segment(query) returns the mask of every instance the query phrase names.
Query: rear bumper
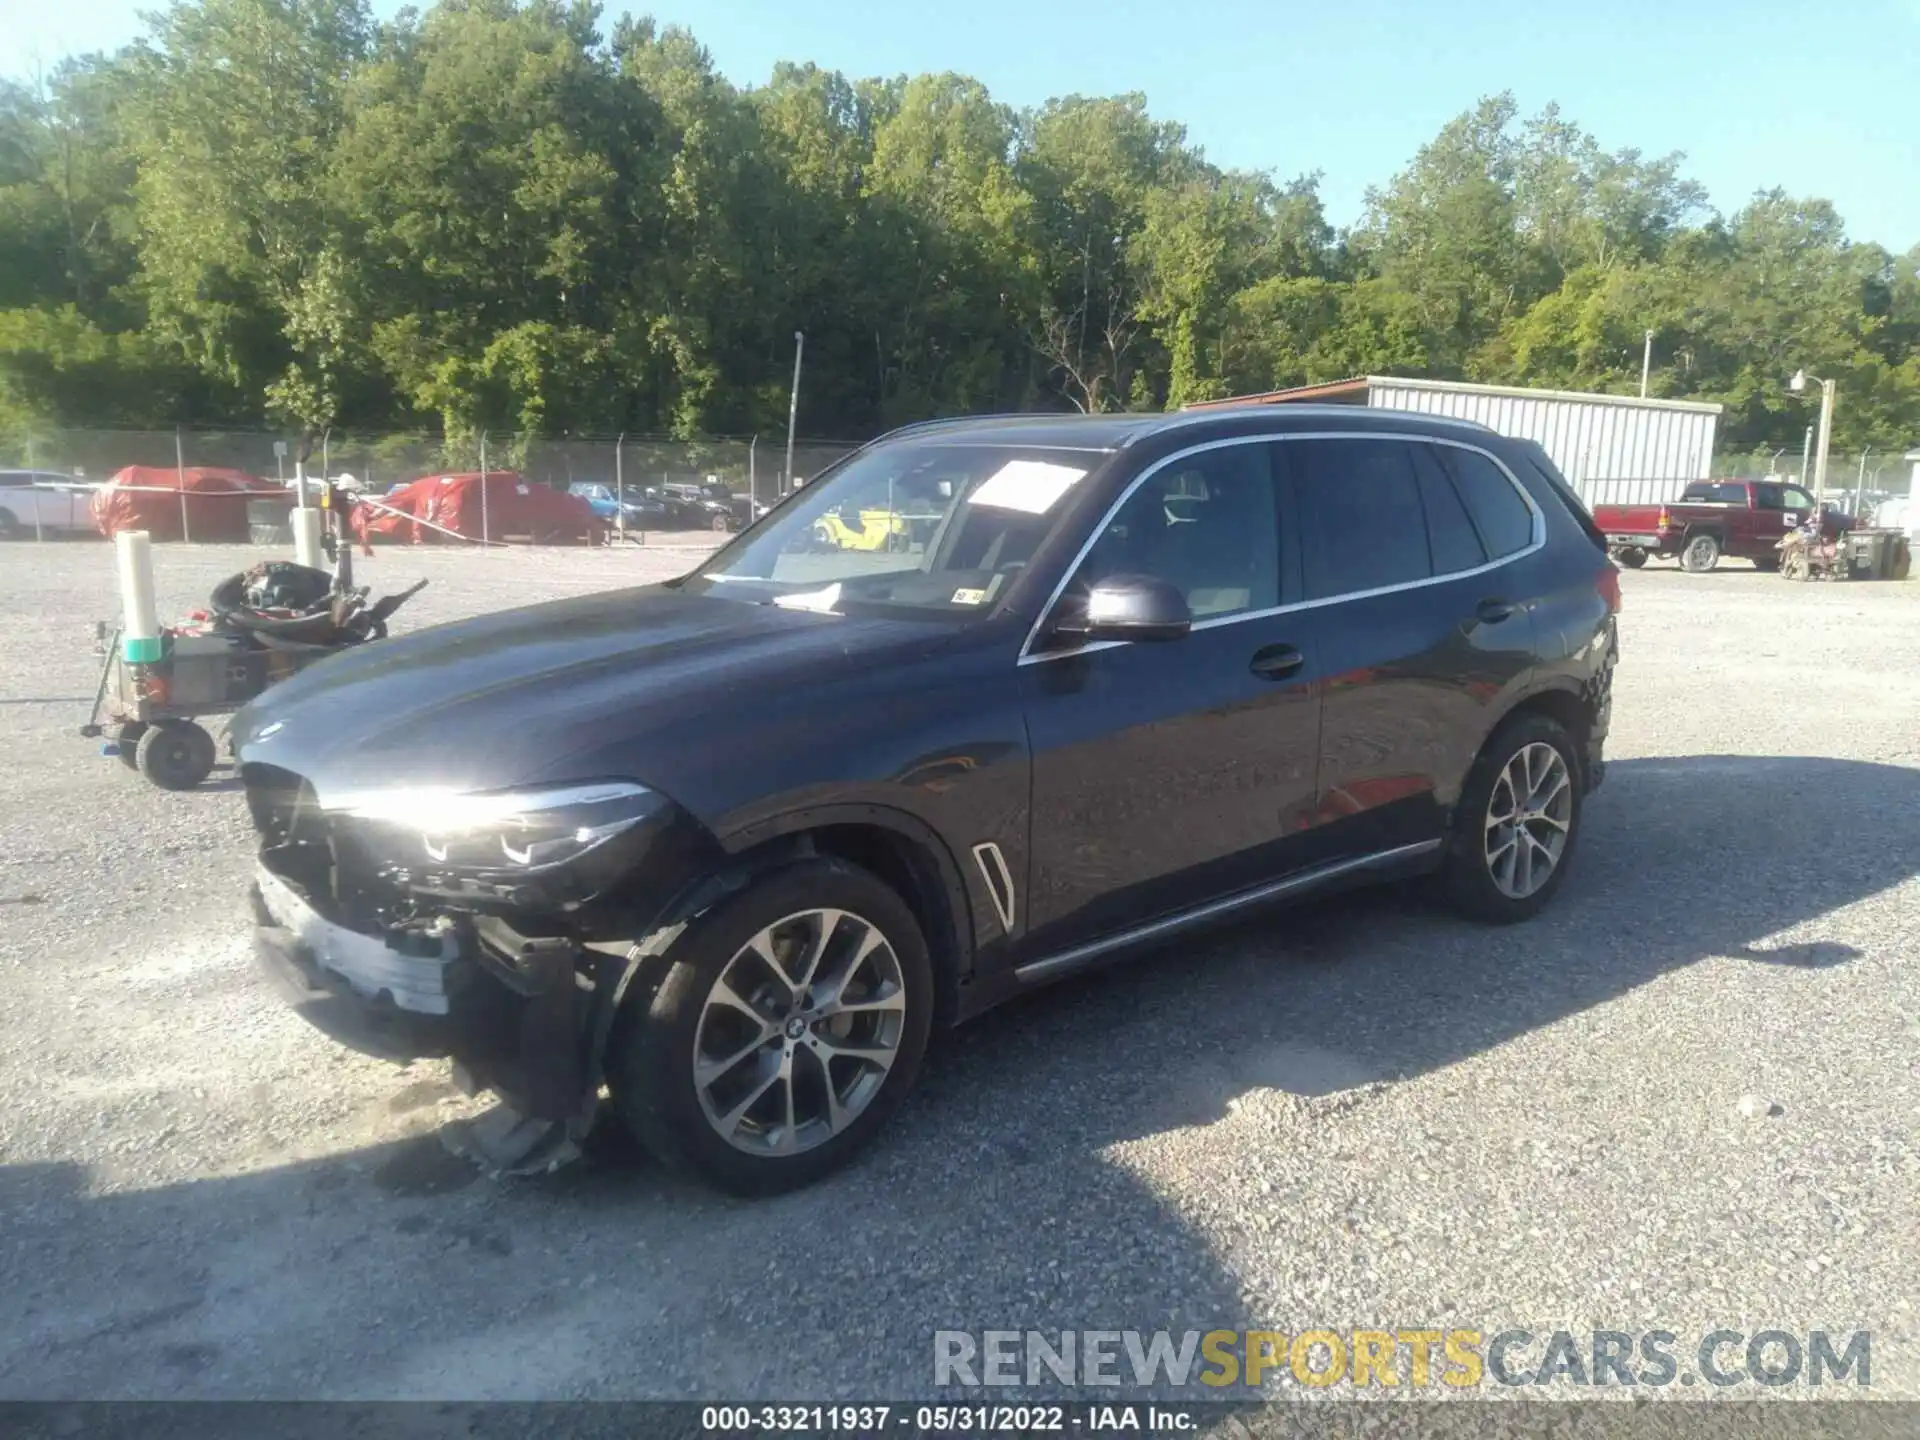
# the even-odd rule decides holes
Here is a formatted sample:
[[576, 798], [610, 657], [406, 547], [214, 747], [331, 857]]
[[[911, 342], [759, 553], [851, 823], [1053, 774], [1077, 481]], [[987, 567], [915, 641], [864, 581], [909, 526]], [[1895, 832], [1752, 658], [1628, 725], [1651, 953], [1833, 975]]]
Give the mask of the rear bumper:
[[611, 978], [592, 974], [605, 988], [579, 985], [582, 951], [562, 943], [519, 940], [499, 927], [487, 939], [471, 926], [451, 929], [433, 945], [411, 941], [406, 949], [384, 937], [350, 930], [322, 917], [292, 886], [262, 865], [251, 888], [256, 962], [291, 1008], [328, 1037], [360, 1053], [395, 1062], [450, 1057], [465, 1088], [493, 1091], [523, 1116], [562, 1123], [590, 1118], [597, 1084], [592, 1061], [598, 1014], [593, 995], [612, 990]]

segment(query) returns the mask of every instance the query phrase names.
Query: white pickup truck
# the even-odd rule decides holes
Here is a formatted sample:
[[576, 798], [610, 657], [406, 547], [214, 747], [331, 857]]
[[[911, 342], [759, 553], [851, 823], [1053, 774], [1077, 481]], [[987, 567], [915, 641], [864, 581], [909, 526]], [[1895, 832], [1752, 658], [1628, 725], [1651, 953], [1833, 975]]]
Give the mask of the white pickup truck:
[[90, 533], [94, 529], [90, 505], [98, 484], [55, 472], [24, 470], [0, 470], [0, 539], [31, 537], [40, 534]]

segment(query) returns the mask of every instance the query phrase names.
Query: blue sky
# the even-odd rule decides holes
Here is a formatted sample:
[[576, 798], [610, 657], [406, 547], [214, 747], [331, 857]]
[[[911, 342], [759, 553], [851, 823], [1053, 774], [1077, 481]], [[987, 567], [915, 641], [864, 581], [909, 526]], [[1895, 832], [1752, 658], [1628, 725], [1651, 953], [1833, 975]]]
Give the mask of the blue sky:
[[[1447, 119], [1484, 94], [1511, 88], [1526, 114], [1553, 100], [1608, 147], [1688, 153], [1688, 170], [1726, 213], [1766, 185], [1834, 200], [1855, 236], [1903, 251], [1920, 240], [1920, 0], [1367, 0], [1345, 7], [1326, 0], [1235, 0], [1183, 5], [1156, 0], [967, 0], [924, 7], [906, 0], [663, 0], [651, 12], [692, 29], [736, 83], [762, 82], [777, 59], [809, 60], [856, 76], [952, 69], [980, 77], [1001, 101], [1028, 106], [1056, 94], [1144, 90], [1156, 115], [1182, 122], [1217, 163], [1294, 173], [1321, 169], [1330, 219], [1343, 224], [1358, 218], [1366, 186], [1383, 182]], [[1, 0], [0, 69], [17, 75], [71, 50], [114, 46], [135, 35], [146, 0]], [[383, 16], [395, 0], [374, 0]]]

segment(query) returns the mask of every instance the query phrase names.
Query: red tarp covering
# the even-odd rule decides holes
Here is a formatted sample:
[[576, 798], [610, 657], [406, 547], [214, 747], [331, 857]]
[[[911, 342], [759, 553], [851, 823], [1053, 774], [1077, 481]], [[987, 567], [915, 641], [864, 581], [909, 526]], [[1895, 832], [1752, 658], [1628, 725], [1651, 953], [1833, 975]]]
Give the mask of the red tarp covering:
[[[408, 543], [451, 542], [455, 535], [477, 540], [483, 537], [482, 475], [476, 473], [427, 476], [377, 498], [383, 509], [364, 502], [357, 504], [350, 519], [355, 534], [364, 542], [393, 541]], [[514, 538], [546, 543], [598, 539], [602, 527], [586, 500], [527, 480], [516, 472], [498, 471], [485, 475], [485, 534], [493, 540]]]
[[[90, 510], [96, 529], [108, 538], [126, 530], [146, 530], [156, 541], [175, 540], [242, 542], [249, 540], [248, 497], [288, 498], [285, 487], [238, 470], [193, 466], [181, 471], [163, 467], [129, 466], [116, 473], [93, 497]], [[186, 523], [190, 534], [182, 536], [182, 481], [186, 491]]]

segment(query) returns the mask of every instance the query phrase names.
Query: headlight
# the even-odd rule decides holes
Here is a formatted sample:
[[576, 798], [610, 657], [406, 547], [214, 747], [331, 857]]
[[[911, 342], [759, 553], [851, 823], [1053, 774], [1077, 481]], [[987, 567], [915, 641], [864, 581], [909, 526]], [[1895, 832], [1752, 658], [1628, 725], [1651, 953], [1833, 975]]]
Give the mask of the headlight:
[[340, 797], [325, 807], [362, 823], [382, 857], [411, 870], [436, 869], [469, 874], [529, 875], [566, 865], [634, 826], [658, 808], [661, 799], [647, 788], [622, 781], [486, 794], [464, 793], [442, 788], [400, 788]]

